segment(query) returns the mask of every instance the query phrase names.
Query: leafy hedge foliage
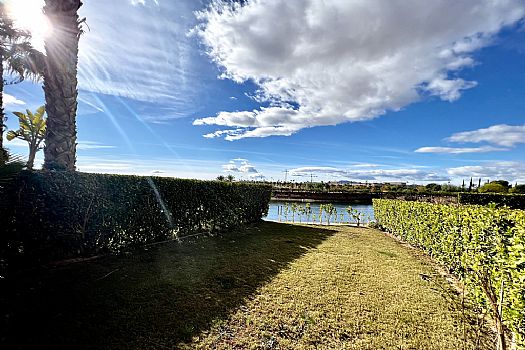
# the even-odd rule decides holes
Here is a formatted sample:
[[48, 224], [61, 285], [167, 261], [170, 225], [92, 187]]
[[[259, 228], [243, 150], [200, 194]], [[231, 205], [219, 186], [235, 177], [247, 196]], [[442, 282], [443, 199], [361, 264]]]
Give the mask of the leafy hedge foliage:
[[494, 308], [499, 302], [499, 295], [503, 284], [504, 299], [501, 318], [504, 325], [513, 332], [521, 349], [525, 349], [525, 211], [473, 206], [444, 205], [418, 202], [410, 202], [395, 200], [376, 199], [373, 204], [376, 219], [380, 227], [425, 250], [464, 280], [468, 293], [475, 304], [490, 311], [495, 319], [500, 316]]
[[271, 190], [269, 186], [211, 181], [202, 181], [167, 178], [56, 172], [23, 172], [7, 186], [0, 190], [1, 223], [0, 232], [0, 257], [5, 265], [34, 259], [41, 260], [60, 259], [82, 255], [91, 255], [145, 244], [199, 232], [217, 232], [242, 224], [256, 222], [267, 213]]
[[459, 203], [463, 204], [480, 205], [487, 205], [493, 203], [497, 206], [505, 206], [512, 209], [525, 209], [525, 195], [521, 194], [492, 194], [488, 193], [484, 194], [480, 193], [460, 193], [458, 195]]

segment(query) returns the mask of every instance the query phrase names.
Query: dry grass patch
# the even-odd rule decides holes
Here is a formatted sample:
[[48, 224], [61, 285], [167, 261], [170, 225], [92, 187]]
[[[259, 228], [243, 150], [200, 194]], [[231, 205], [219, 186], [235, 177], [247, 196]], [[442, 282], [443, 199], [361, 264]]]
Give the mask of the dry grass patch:
[[391, 239], [376, 230], [338, 227], [333, 229], [335, 233], [320, 245], [292, 263], [227, 319], [218, 322], [210, 329], [195, 337], [191, 343], [186, 344], [186, 348], [242, 349], [246, 348], [261, 349], [474, 349], [491, 348], [491, 342], [486, 335], [476, 334], [464, 319], [475, 319], [474, 315], [466, 311], [466, 318], [458, 307], [461, 302], [446, 282], [434, 269], [430, 261], [418, 252]]

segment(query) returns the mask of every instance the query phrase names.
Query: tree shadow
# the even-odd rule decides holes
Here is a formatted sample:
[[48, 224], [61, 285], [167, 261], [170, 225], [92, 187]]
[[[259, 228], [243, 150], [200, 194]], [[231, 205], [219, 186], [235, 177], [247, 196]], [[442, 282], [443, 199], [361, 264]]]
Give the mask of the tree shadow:
[[336, 231], [326, 229], [267, 222], [240, 230], [217, 237], [205, 237], [179, 243], [173, 242], [152, 247], [145, 251], [123, 256], [106, 258], [49, 270], [32, 271], [0, 282], [2, 315], [0, 347], [12, 349], [50, 348], [87, 349], [115, 349], [174, 348], [181, 342], [187, 341], [214, 323], [226, 318], [230, 313], [256, 294], [257, 289], [268, 282], [289, 264], [320, 244]]

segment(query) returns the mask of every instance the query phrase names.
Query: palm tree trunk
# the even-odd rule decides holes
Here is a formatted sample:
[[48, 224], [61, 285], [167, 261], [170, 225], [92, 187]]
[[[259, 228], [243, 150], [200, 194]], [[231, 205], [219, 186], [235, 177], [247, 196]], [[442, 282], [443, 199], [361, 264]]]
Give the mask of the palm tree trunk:
[[77, 11], [82, 5], [81, 0], [45, 0], [44, 12], [52, 24], [55, 32], [45, 40], [46, 55], [46, 69], [44, 73], [44, 89], [46, 101], [47, 121], [44, 154], [45, 158], [44, 169], [65, 170], [75, 170], [76, 154], [76, 118], [78, 90], [77, 92], [77, 84], [78, 44], [81, 32], [79, 18]]

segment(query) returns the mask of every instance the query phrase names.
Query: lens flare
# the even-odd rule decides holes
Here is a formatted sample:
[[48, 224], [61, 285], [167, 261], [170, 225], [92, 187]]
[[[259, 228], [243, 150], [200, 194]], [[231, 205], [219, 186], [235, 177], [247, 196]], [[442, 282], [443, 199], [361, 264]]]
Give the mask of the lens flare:
[[52, 26], [50, 22], [43, 13], [42, 9], [44, 4], [44, 0], [7, 0], [5, 4], [10, 17], [11, 17], [18, 28], [29, 31], [32, 37], [31, 42], [33, 46], [40, 51], [44, 51], [44, 41], [52, 32]]

